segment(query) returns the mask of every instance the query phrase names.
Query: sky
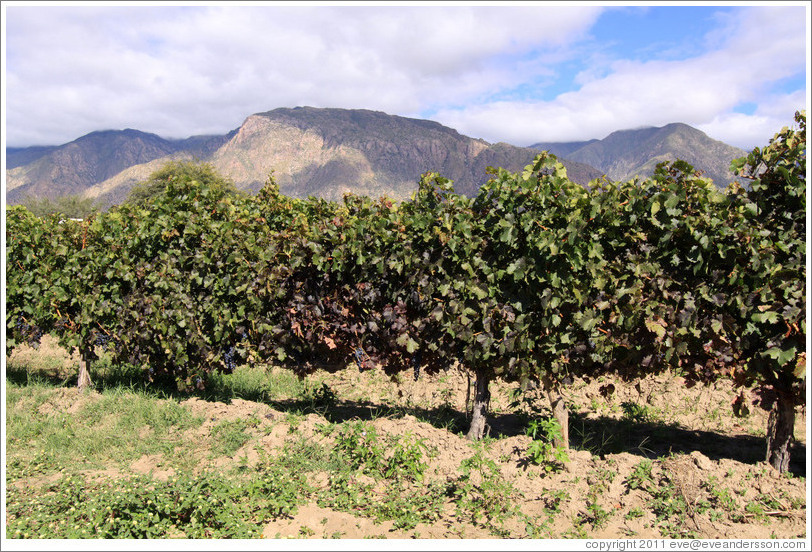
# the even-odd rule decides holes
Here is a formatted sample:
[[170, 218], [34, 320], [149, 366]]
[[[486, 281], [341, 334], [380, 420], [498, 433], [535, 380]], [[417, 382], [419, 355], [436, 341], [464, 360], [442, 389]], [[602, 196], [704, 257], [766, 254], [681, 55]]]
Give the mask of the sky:
[[95, 130], [132, 128], [170, 138], [225, 133], [239, 127], [248, 115], [281, 107], [303, 106], [371, 109], [402, 116], [434, 120], [471, 137], [526, 146], [539, 142], [602, 139], [613, 131], [682, 122], [702, 130], [712, 138], [746, 149], [765, 145], [783, 126], [792, 126], [795, 111], [809, 108], [810, 2], [660, 4], [656, 3], [554, 2], [377, 2], [85, 3], [3, 2], [3, 138], [5, 146], [61, 145]]

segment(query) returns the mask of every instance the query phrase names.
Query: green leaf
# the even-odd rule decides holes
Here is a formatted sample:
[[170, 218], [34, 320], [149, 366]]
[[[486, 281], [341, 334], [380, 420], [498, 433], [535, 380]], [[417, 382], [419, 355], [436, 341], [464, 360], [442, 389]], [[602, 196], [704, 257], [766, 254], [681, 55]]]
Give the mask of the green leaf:
[[668, 209], [672, 209], [675, 207], [679, 204], [679, 197], [676, 195], [671, 195], [665, 200], [664, 205], [668, 211]]
[[777, 322], [779, 318], [779, 313], [772, 311], [766, 311], [762, 313], [754, 313], [751, 317], [752, 320], [756, 322], [762, 323], [766, 322], [771, 324]]
[[649, 319], [644, 322], [648, 330], [657, 335], [660, 341], [665, 337], [666, 333], [666, 327], [664, 322], [660, 319]]
[[523, 278], [525, 274], [525, 270], [527, 266], [526, 259], [522, 257], [517, 260], [509, 264], [507, 268], [507, 273], [514, 275], [515, 280], [519, 280]]
[[764, 355], [773, 359], [781, 366], [783, 366], [794, 360], [797, 352], [796, 348], [792, 347], [785, 349], [778, 347], [772, 347], [765, 351]]
[[478, 285], [471, 285], [470, 289], [476, 296], [479, 300], [482, 300], [488, 297], [488, 292], [480, 286]]

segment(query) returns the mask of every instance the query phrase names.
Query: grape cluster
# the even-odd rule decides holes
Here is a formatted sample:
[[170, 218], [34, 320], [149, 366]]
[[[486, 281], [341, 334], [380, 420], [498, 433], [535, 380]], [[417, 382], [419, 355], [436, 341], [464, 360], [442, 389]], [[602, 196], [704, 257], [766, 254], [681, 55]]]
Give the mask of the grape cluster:
[[230, 346], [227, 350], [224, 351], [223, 356], [224, 362], [226, 367], [229, 371], [233, 371], [236, 366], [236, 351], [234, 346]]
[[110, 348], [110, 344], [111, 338], [109, 335], [102, 333], [98, 333], [95, 338], [94, 344], [101, 347], [103, 351], [108, 351]]
[[358, 347], [354, 351], [354, 355], [356, 359], [359, 370], [367, 369], [371, 367], [372, 360], [363, 348]]
[[422, 352], [417, 350], [417, 353], [411, 357], [411, 362], [414, 372], [414, 378], [416, 382], [419, 378], [420, 373], [422, 358]]
[[31, 345], [39, 343], [42, 336], [42, 331], [38, 326], [29, 324], [23, 316], [18, 316], [15, 322], [15, 326], [16, 334], [26, 341]]

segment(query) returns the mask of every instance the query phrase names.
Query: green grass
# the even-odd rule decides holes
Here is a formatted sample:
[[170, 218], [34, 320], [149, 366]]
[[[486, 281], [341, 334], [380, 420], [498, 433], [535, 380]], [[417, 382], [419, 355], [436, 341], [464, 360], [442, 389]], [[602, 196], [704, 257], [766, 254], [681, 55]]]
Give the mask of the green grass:
[[243, 419], [235, 419], [233, 420], [223, 420], [211, 428], [211, 435], [214, 440], [212, 448], [212, 453], [219, 456], [231, 456], [252, 438], [246, 431], [248, 428], [248, 422]]
[[137, 476], [124, 479], [94, 481], [80, 475], [66, 476], [45, 487], [45, 493], [28, 490], [9, 493], [7, 507], [7, 533], [12, 538], [154, 538], [180, 537], [189, 538], [256, 538], [261, 536], [261, 523], [295, 513], [301, 502], [306, 482], [266, 465], [252, 479], [239, 480], [208, 472], [197, 475], [184, 474], [166, 481], [159, 481], [147, 476]]
[[237, 368], [230, 374], [213, 373], [208, 383], [208, 388], [204, 395], [209, 400], [227, 401], [235, 398], [268, 404], [281, 400], [306, 395], [308, 385], [313, 386], [313, 382], [302, 381], [290, 370], [274, 370], [272, 374], [265, 367], [256, 367], [242, 366]]
[[[495, 463], [485, 460], [480, 449], [460, 465], [458, 478], [448, 482], [423, 482], [429, 459], [436, 453], [413, 435], [379, 435], [370, 422], [355, 420], [323, 424], [318, 431], [331, 438], [329, 446], [299, 436], [295, 423], [290, 429], [292, 437], [278, 453], [265, 453], [253, 467], [243, 463], [217, 473], [196, 471], [207, 460], [198, 453], [199, 439], [184, 432], [198, 428], [203, 421], [179, 404], [179, 397], [135, 387], [106, 387], [94, 394], [57, 386], [52, 381], [33, 379], [24, 383], [7, 381], [8, 471], [8, 531], [12, 538], [160, 538], [175, 536], [190, 538], [256, 538], [258, 524], [295, 513], [298, 506], [308, 501], [378, 521], [391, 521], [396, 529], [411, 531], [419, 524], [439, 521], [448, 502], [455, 503], [457, 514], [473, 520], [488, 516], [484, 526], [497, 536], [507, 535], [501, 524], [517, 514], [514, 507], [515, 490], [499, 476]], [[215, 388], [221, 396], [255, 396], [268, 401], [282, 400], [287, 393], [298, 393], [288, 414], [289, 421], [304, 419], [298, 408], [309, 412], [335, 404], [335, 396], [327, 385], [302, 386], [289, 380], [273, 383], [254, 370], [243, 369], [219, 379]], [[207, 438], [214, 456], [229, 456], [256, 438], [251, 419], [231, 419], [214, 424]], [[150, 454], [160, 455], [176, 474], [168, 481], [133, 473], [129, 466], [135, 460]], [[320, 473], [330, 482], [317, 489], [310, 484]], [[34, 476], [51, 476], [19, 486], [13, 482]], [[93, 476], [94, 470], [103, 470], [103, 476]], [[361, 473], [373, 481], [358, 479]]]
[[[7, 387], [7, 452], [10, 460], [34, 454], [40, 461], [39, 471], [44, 474], [68, 468], [70, 472], [91, 467], [98, 468], [126, 465], [146, 454], [172, 455], [177, 452], [179, 459], [190, 446], [189, 440], [183, 438], [182, 433], [203, 423], [176, 402], [168, 400], [158, 401], [143, 393], [125, 390], [105, 391], [94, 400], [88, 400], [73, 412], [55, 411], [45, 414], [38, 410], [57, 389], [46, 387], [22, 389], [10, 383]], [[9, 477], [14, 477], [21, 462], [10, 462]]]

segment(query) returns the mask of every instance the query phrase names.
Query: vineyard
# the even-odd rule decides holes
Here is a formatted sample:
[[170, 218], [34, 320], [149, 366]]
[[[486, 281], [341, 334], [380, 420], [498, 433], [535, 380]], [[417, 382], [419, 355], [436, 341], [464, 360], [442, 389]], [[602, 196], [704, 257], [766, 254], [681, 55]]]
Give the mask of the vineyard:
[[[798, 406], [806, 402], [806, 117], [798, 112], [795, 129], [786, 128], [733, 166], [750, 184], [721, 190], [683, 161], [659, 165], [652, 177], [624, 182], [594, 181], [586, 188], [572, 182], [554, 156], [543, 153], [520, 174], [490, 168], [491, 178], [473, 198], [454, 193], [453, 183], [435, 173], [424, 174], [412, 199], [401, 203], [348, 195], [342, 203], [282, 196], [272, 176], [256, 196], [235, 193], [209, 166], [171, 165], [152, 177], [158, 192], [146, 200], [128, 202], [82, 221], [35, 216], [20, 206], [6, 212], [6, 312], [7, 354], [51, 336], [81, 359], [80, 388], [92, 387], [98, 363], [135, 370], [141, 379], [159, 387], [171, 383], [180, 393], [203, 394], [240, 368], [273, 365], [306, 380], [314, 374], [385, 374], [398, 381], [421, 382], [463, 373], [466, 380], [466, 437], [481, 442], [494, 427], [492, 399], [495, 387], [513, 384], [517, 413], [525, 396], [544, 396], [550, 418], [528, 416], [533, 458], [566, 464], [572, 436], [572, 398], [578, 382], [615, 381], [602, 392], [669, 374], [689, 388], [727, 384], [734, 394], [728, 417], [745, 414], [752, 406], [766, 411], [764, 457], [779, 473], [789, 470]], [[460, 498], [483, 491], [464, 475], [491, 468], [480, 455], [454, 487]], [[388, 436], [400, 445], [401, 463], [419, 462], [413, 443]], [[312, 399], [330, 399], [330, 386], [310, 390]], [[355, 454], [365, 446], [359, 435], [341, 434], [342, 442], [355, 440]], [[357, 468], [385, 459], [356, 458]]]

